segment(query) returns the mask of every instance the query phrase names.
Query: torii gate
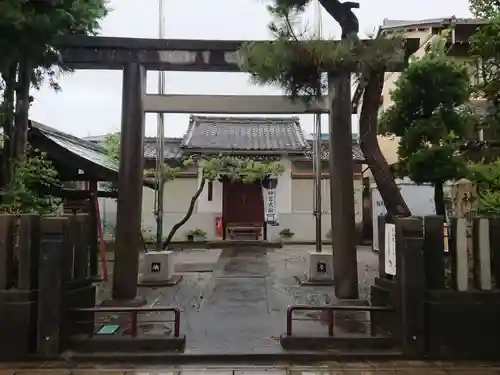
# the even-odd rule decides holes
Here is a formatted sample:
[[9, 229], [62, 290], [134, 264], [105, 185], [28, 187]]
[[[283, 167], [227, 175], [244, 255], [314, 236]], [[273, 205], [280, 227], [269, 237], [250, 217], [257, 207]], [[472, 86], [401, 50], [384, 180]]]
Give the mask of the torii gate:
[[[137, 278], [138, 274], [141, 224], [144, 157], [143, 144], [146, 112], [182, 113], [270, 114], [330, 113], [324, 104], [307, 106], [300, 103], [294, 103], [284, 96], [181, 95], [146, 95], [146, 70], [217, 72], [240, 72], [237, 53], [244, 41], [236, 41], [122, 38], [112, 37], [71, 36], [61, 38], [56, 44], [66, 65], [75, 69], [104, 69], [123, 70], [121, 138], [121, 154], [118, 187], [118, 199], [113, 286], [113, 304], [139, 305], [145, 302], [137, 298]], [[332, 194], [337, 219], [352, 216], [354, 221], [353, 206], [351, 132], [349, 126], [330, 126], [330, 131], [335, 132], [334, 143], [331, 147], [332, 152], [333, 170], [337, 172], [332, 187], [338, 194]], [[345, 111], [335, 111], [329, 123], [350, 121], [351, 112], [350, 96], [343, 95], [344, 101], [338, 104], [337, 108], [345, 108]], [[344, 225], [346, 246], [354, 246], [354, 223], [348, 221]], [[407, 59], [418, 47], [418, 40], [409, 40], [403, 65]], [[363, 43], [372, 43], [369, 39]]]

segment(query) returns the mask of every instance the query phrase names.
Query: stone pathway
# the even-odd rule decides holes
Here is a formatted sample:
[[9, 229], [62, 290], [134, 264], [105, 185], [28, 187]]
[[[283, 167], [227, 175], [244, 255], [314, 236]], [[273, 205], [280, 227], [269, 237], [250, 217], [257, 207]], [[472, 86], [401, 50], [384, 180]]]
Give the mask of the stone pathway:
[[[176, 269], [183, 270], [183, 279], [177, 286], [164, 288], [140, 288], [150, 305], [173, 305], [181, 307], [181, 332], [187, 335], [186, 353], [207, 354], [270, 354], [283, 352], [279, 343], [279, 337], [285, 330], [285, 316], [288, 305], [298, 304], [323, 305], [335, 302], [334, 290], [332, 286], [300, 286], [294, 277], [305, 274], [307, 253], [315, 249], [311, 246], [286, 246], [280, 249], [268, 249], [259, 247], [217, 250], [200, 250], [182, 251], [177, 254]], [[369, 287], [377, 271], [377, 256], [368, 248], [359, 248], [358, 253], [361, 297], [368, 298]], [[314, 332], [319, 335], [327, 335], [327, 329], [320, 317], [308, 313], [310, 321], [294, 321], [294, 332]], [[208, 264], [213, 264], [214, 268], [213, 272], [189, 272], [189, 270], [206, 269]], [[156, 316], [154, 320], [161, 320], [164, 318]], [[343, 331], [340, 326], [337, 332]]]
[[[294, 278], [306, 272], [307, 253], [314, 251], [314, 246], [300, 246], [294, 245], [279, 249], [249, 248], [214, 250], [183, 250], [176, 254], [177, 271], [183, 274], [183, 279], [177, 286], [164, 288], [140, 288], [150, 305], [180, 306], [181, 312], [181, 333], [186, 335], [186, 354], [220, 355], [235, 354], [272, 354], [283, 353], [278, 337], [285, 332], [285, 314], [288, 305], [298, 304], [319, 305], [335, 303], [334, 288], [330, 286], [300, 286]], [[358, 247], [358, 267], [360, 298], [369, 298], [369, 289], [378, 271], [378, 255], [366, 247]], [[308, 321], [294, 321], [293, 332], [299, 334], [307, 332], [316, 335], [327, 335], [327, 326], [321, 318], [307, 312], [303, 318], [313, 318]], [[336, 333], [341, 334], [352, 332], [365, 325], [350, 324], [347, 328], [336, 326]], [[171, 314], [164, 317], [146, 317], [157, 320], [171, 320]], [[212, 267], [214, 272], [202, 272]], [[326, 245], [324, 251], [332, 251]]]
[[10, 365], [0, 365], [0, 375], [427, 375], [500, 375], [500, 365], [484, 363], [445, 363], [394, 361], [375, 363], [370, 362], [352, 363], [330, 363], [314, 367], [290, 366], [243, 366], [205, 367], [199, 366], [163, 367], [132, 368], [107, 366], [103, 368], [90, 365], [75, 369], [66, 369], [52, 368], [53, 364], [48, 363], [36, 369], [28, 369], [21, 364], [15, 370], [15, 364]]

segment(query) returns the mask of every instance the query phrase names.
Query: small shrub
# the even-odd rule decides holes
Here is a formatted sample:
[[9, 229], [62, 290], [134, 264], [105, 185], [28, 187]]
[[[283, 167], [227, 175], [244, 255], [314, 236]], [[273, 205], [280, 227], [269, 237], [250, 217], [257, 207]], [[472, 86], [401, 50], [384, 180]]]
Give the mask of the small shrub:
[[202, 240], [206, 240], [207, 234], [205, 231], [200, 228], [196, 228], [192, 229], [187, 232], [187, 236], [188, 240], [197, 240], [195, 239]]
[[289, 239], [293, 237], [294, 235], [294, 233], [288, 228], [284, 228], [279, 232], [279, 236], [284, 239]]

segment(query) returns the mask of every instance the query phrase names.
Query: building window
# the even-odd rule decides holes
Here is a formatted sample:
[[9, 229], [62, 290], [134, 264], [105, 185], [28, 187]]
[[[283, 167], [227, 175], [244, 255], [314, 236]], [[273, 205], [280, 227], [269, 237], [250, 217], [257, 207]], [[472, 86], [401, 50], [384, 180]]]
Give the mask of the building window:
[[208, 187], [207, 197], [208, 201], [212, 201], [213, 199], [213, 183], [214, 182], [210, 181], [208, 183], [207, 189]]

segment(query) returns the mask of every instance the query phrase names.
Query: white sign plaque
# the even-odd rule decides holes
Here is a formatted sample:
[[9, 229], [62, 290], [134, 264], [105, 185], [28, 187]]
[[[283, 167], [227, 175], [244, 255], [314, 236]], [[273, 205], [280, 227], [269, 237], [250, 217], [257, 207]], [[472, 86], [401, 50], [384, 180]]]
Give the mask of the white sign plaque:
[[396, 275], [396, 231], [395, 224], [386, 223], [385, 226], [385, 273], [389, 275]]
[[267, 189], [267, 197], [265, 211], [265, 217], [267, 222], [269, 223], [273, 223], [277, 222], [277, 218], [276, 197], [276, 189]]

